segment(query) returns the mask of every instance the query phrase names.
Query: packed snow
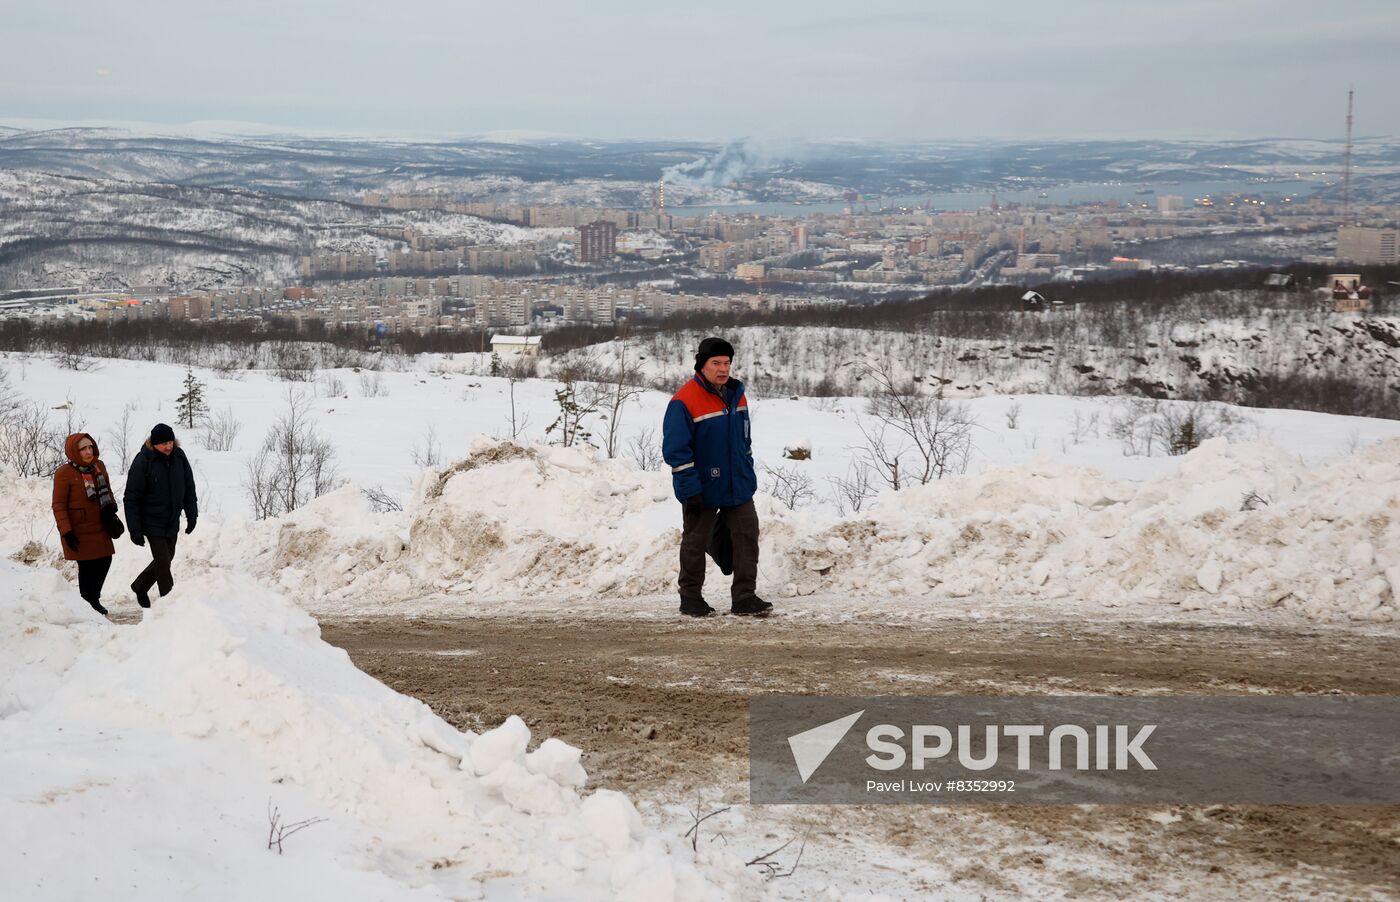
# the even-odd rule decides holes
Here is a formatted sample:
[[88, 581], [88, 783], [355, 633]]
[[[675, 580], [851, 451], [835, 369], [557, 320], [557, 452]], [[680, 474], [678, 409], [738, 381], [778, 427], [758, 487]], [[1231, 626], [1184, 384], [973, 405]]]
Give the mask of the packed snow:
[[[1133, 608], [1292, 612], [1312, 620], [1387, 620], [1393, 617], [1400, 555], [1396, 490], [1400, 485], [1400, 422], [1291, 411], [1234, 409], [1223, 437], [1176, 458], [1108, 432], [1122, 401], [1034, 396], [976, 398], [964, 402], [975, 425], [967, 472], [925, 485], [875, 492], [853, 511], [836, 487], [862, 453], [867, 415], [861, 399], [755, 398], [752, 402], [762, 535], [759, 593], [782, 598], [856, 594], [869, 612], [1010, 597]], [[244, 423], [232, 451], [206, 451], [203, 431], [177, 429], [196, 470], [203, 512], [198, 532], [180, 541], [180, 571], [245, 572], [317, 613], [360, 614], [391, 610], [465, 612], [503, 600], [620, 599], [670, 595], [679, 524], [669, 474], [654, 455], [667, 394], [647, 391], [620, 415], [619, 457], [610, 460], [594, 448], [545, 445], [556, 384], [546, 380], [509, 381], [464, 372], [486, 364], [478, 354], [422, 362], [429, 370], [375, 373], [372, 392], [349, 371], [326, 371], [317, 385], [281, 383], [264, 374], [200, 372], [213, 411], [232, 410]], [[153, 422], [172, 420], [183, 371], [159, 364], [107, 360], [91, 372], [72, 372], [45, 360], [14, 357], [9, 360], [12, 386], [24, 396], [58, 404], [71, 427], [94, 433], [118, 485], [122, 484], [118, 417], [128, 403], [128, 456]], [[286, 517], [252, 521], [246, 490], [248, 463], [292, 392], [304, 395], [318, 431], [331, 441], [345, 485]], [[11, 557], [75, 571], [62, 562], [48, 504], [48, 480], [5, 478], [13, 512], [0, 525], [0, 542]], [[109, 594], [130, 582], [146, 557], [122, 544], [115, 559]], [[777, 474], [807, 479], [808, 496], [778, 500]], [[361, 489], [373, 487], [403, 509], [376, 512]], [[510, 440], [512, 394], [518, 435]], [[800, 445], [811, 457], [790, 459]], [[594, 420], [595, 441], [607, 424]]]
[[[588, 791], [579, 751], [551, 737], [530, 751], [531, 732], [518, 716], [480, 735], [455, 730], [419, 701], [402, 696], [355, 669], [344, 652], [320, 641], [317, 623], [283, 596], [229, 572], [211, 572], [181, 588], [133, 627], [97, 619], [55, 573], [4, 562], [0, 574], [6, 602], [0, 611], [0, 764], [5, 773], [0, 859], [8, 892], [31, 898], [128, 897], [131, 887], [144, 899], [241, 899], [287, 895], [347, 899], [583, 898], [652, 900], [721, 898], [741, 891], [743, 866], [714, 853], [707, 863], [719, 882], [701, 873], [692, 852], [675, 853], [670, 840], [645, 827], [628, 797], [610, 790]], [[275, 844], [274, 812], [286, 826], [323, 818]]]
[[[141, 894], [141, 899], [238, 898], [295, 893], [343, 898], [725, 898], [765, 892], [741, 854], [714, 843], [699, 851], [644, 819], [625, 795], [589, 786], [580, 751], [510, 718], [483, 733], [459, 732], [427, 709], [356, 670], [344, 653], [321, 642], [314, 615], [607, 611], [609, 616], [672, 616], [678, 518], [668, 472], [653, 459], [666, 392], [646, 392], [623, 412], [620, 457], [545, 443], [557, 384], [483, 377], [487, 356], [427, 357], [396, 372], [323, 371], [315, 384], [278, 382], [269, 373], [197, 371], [213, 411], [232, 410], [243, 426], [230, 451], [209, 451], [205, 431], [176, 428], [197, 471], [203, 513], [197, 531], [180, 539], [174, 593], [130, 626], [102, 621], [79, 598], [53, 531], [48, 478], [0, 477], [10, 510], [0, 523], [0, 720], [0, 764], [5, 770], [0, 858], [9, 886], [34, 897]], [[1395, 619], [1400, 587], [1400, 423], [1290, 411], [1233, 411], [1228, 434], [1175, 458], [1111, 435], [1106, 425], [1124, 401], [1028, 395], [965, 400], [977, 427], [965, 474], [872, 495], [857, 511], [841, 504], [833, 485], [861, 454], [864, 400], [753, 396], [752, 407], [759, 478], [778, 469], [808, 475], [814, 494], [791, 508], [766, 491], [756, 499], [763, 526], [759, 590], [792, 616], [868, 619], [933, 611], [1107, 611], [1134, 616], [1337, 623], [1374, 629]], [[7, 356], [10, 389], [49, 408], [52, 429], [94, 433], [120, 493], [124, 460], [155, 421], [171, 422], [184, 370], [165, 364], [110, 360], [78, 372], [35, 357]], [[348, 483], [284, 517], [251, 520], [243, 480], [265, 432], [285, 407], [300, 391]], [[129, 607], [124, 589], [148, 558], [121, 541], [107, 585], [108, 606]], [[402, 507], [376, 511], [362, 490], [370, 486]]]

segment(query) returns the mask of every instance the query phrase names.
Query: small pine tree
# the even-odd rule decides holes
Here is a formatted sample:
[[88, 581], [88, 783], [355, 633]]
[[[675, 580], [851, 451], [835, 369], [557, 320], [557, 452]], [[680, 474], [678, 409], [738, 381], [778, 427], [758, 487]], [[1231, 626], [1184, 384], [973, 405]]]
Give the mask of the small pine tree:
[[490, 376], [494, 377], [498, 377], [502, 375], [502, 361], [498, 353], [493, 352], [490, 358]]
[[193, 429], [197, 423], [206, 419], [209, 414], [209, 408], [203, 397], [204, 385], [196, 379], [191, 369], [187, 368], [183, 386], [185, 391], [177, 398], [177, 420], [184, 428]]
[[585, 418], [596, 413], [601, 398], [595, 393], [580, 392], [573, 373], [566, 370], [561, 376], [562, 386], [555, 392], [555, 400], [559, 410], [559, 417], [545, 429], [545, 435], [553, 435], [557, 432], [557, 443], [565, 447], [587, 444], [591, 445], [592, 433], [582, 425]]

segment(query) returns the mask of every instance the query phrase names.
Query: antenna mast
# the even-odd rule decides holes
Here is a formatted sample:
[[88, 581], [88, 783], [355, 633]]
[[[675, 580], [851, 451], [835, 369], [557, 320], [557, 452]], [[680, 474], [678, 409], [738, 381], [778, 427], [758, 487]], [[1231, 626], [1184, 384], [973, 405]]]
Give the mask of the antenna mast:
[[1351, 223], [1350, 198], [1351, 163], [1352, 153], [1353, 116], [1353, 104], [1354, 88], [1349, 87], [1346, 123], [1346, 140], [1343, 165], [1343, 225]]

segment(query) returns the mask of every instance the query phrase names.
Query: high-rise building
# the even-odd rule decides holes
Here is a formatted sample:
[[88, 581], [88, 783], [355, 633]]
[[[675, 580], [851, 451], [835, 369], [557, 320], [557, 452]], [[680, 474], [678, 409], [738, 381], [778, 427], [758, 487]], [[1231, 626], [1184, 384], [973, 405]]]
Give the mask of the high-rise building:
[[584, 263], [593, 263], [612, 258], [616, 255], [616, 239], [618, 228], [614, 222], [602, 220], [579, 226], [578, 261]]
[[1400, 261], [1400, 232], [1396, 229], [1385, 229], [1343, 226], [1338, 229], [1337, 250], [1337, 260], [1366, 264], [1395, 264]]

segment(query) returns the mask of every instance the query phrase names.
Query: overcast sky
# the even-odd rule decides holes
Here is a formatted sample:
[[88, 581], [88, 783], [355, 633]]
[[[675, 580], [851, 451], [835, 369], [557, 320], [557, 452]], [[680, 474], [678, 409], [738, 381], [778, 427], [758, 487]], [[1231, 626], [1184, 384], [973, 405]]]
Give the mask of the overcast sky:
[[1337, 136], [1343, 135], [1347, 87], [1355, 84], [1358, 135], [1400, 134], [1400, 2], [1393, 0], [1003, 0], [999, 2], [764, 0], [593, 0], [498, 2], [466, 0], [99, 0], [10, 0], [4, 15], [5, 52], [0, 55], [0, 119], [123, 120], [175, 124], [201, 120], [239, 120], [295, 129], [459, 136], [498, 131], [536, 131], [609, 138], [858, 137], [889, 139]]

